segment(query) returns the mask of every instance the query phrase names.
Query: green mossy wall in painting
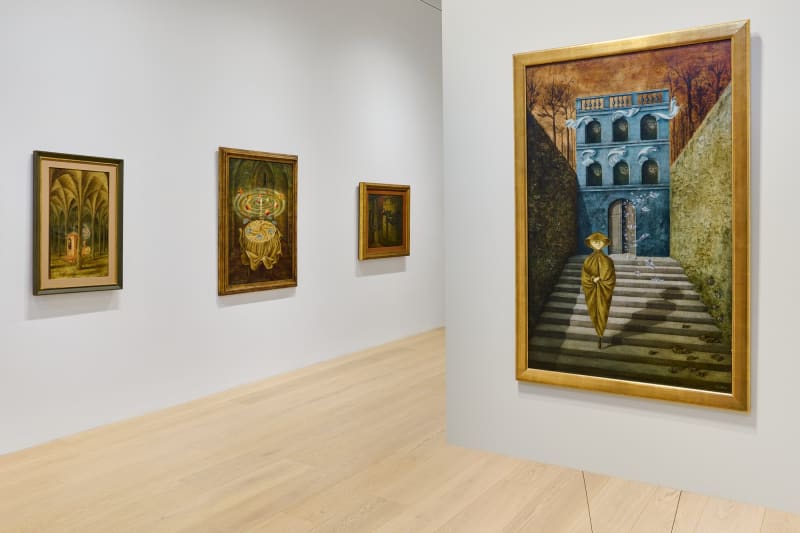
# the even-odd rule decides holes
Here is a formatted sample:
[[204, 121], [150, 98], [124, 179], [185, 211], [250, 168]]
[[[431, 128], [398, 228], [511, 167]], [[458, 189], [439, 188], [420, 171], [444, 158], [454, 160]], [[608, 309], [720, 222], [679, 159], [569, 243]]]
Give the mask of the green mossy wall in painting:
[[732, 212], [732, 174], [731, 92], [729, 86], [671, 167], [671, 237], [670, 254], [682, 264], [690, 280], [696, 287], [709, 311], [725, 335], [725, 342], [731, 342], [732, 270], [731, 216]]

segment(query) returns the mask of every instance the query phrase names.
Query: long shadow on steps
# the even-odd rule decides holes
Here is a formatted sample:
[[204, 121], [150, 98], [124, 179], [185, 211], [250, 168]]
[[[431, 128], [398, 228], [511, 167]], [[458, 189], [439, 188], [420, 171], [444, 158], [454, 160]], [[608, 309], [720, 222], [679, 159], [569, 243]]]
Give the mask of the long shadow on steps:
[[[533, 332], [529, 346], [529, 367], [534, 368], [624, 380], [730, 393], [731, 387], [731, 366], [730, 347], [721, 343], [715, 326], [707, 324], [698, 325], [696, 320], [681, 320], [680, 300], [671, 288], [649, 291], [646, 301], [637, 303], [638, 310], [627, 309], [609, 324], [602, 349], [597, 349], [596, 338], [580, 298], [571, 312], [560, 303], [562, 315], [547, 317]], [[578, 287], [572, 287], [570, 292], [579, 291]], [[615, 305], [612, 299], [612, 317]]]

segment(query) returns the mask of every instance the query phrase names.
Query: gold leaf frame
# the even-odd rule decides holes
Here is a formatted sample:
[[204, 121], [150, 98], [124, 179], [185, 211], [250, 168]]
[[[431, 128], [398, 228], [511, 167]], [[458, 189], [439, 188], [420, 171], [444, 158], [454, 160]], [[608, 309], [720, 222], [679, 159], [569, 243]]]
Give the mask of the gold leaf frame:
[[[750, 404], [750, 185], [750, 23], [746, 20], [660, 34], [514, 55], [515, 176], [516, 242], [516, 379], [522, 381], [695, 404], [749, 412]], [[712, 392], [703, 390], [539, 369], [529, 368], [527, 210], [527, 188], [526, 67], [675, 47], [730, 39], [731, 47], [732, 150], [732, 354], [732, 382], [731, 393]]]
[[[363, 260], [410, 255], [410, 185], [385, 184], [361, 182], [359, 186], [359, 225], [358, 254], [359, 260]], [[368, 204], [368, 198], [370, 194], [381, 194], [401, 197], [403, 202], [402, 227], [402, 242], [399, 246], [383, 247], [369, 247]]]
[[[219, 147], [218, 225], [218, 295], [225, 295], [297, 286], [297, 193], [298, 159], [296, 155], [280, 154], [232, 148]], [[231, 158], [288, 164], [292, 166], [291, 196], [287, 201], [289, 235], [285, 238], [291, 248], [292, 261], [290, 274], [282, 279], [235, 284], [229, 281], [229, 255], [231, 247], [229, 226], [232, 220], [232, 214], [230, 192], [230, 162]]]

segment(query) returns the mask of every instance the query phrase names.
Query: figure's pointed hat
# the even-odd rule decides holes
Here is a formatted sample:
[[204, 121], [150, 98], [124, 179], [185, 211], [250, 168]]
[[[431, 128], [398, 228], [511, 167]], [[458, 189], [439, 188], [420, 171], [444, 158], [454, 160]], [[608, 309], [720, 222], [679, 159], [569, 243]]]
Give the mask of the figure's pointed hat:
[[590, 241], [595, 240], [600, 240], [604, 242], [604, 246], [608, 246], [611, 242], [611, 241], [607, 236], [600, 232], [595, 232], [588, 236], [584, 241], [587, 247], [591, 248]]

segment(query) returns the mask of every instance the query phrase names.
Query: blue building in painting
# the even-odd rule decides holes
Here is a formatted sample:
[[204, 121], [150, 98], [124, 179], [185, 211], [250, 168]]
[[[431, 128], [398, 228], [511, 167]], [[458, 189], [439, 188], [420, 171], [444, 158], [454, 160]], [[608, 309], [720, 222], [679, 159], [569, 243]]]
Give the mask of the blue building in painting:
[[576, 98], [576, 119], [568, 121], [568, 126], [576, 129], [576, 162], [578, 186], [578, 238], [583, 254], [591, 251], [583, 245], [584, 238], [597, 230], [604, 233], [612, 239], [608, 252], [614, 254], [625, 253], [644, 256], [669, 256], [670, 162], [669, 122], [677, 113], [679, 108], [667, 89]]

